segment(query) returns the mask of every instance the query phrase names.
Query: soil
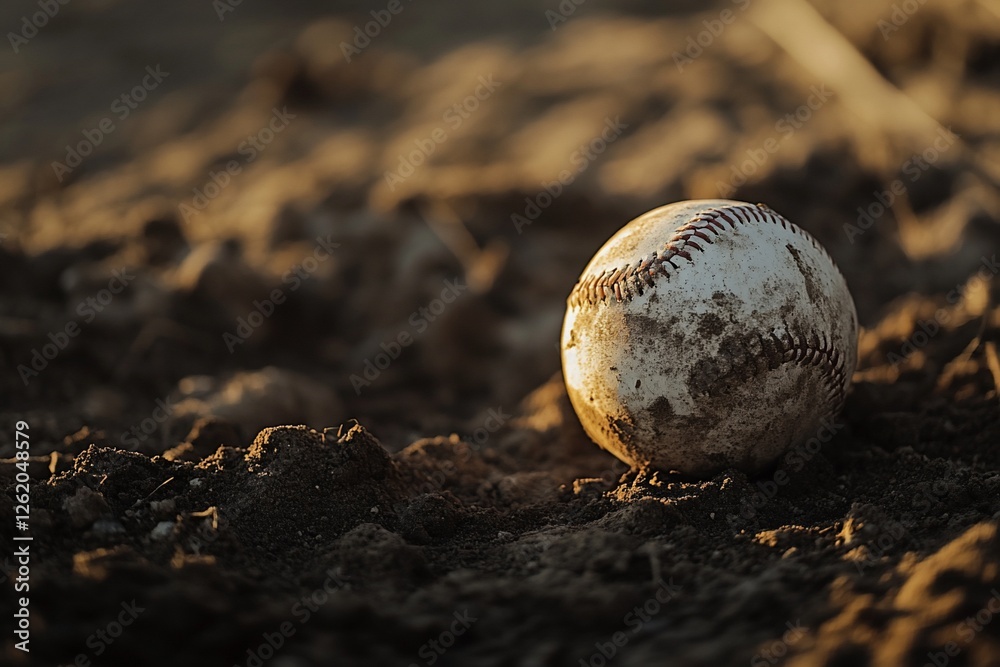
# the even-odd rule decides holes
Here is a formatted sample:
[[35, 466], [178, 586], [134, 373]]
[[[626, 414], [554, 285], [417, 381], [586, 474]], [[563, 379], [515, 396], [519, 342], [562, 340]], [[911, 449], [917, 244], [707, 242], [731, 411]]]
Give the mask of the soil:
[[[6, 546], [0, 613], [5, 620], [3, 662], [12, 665], [705, 665], [1000, 665], [1000, 421], [997, 284], [1000, 202], [990, 160], [998, 148], [1000, 24], [986, 3], [818, 3], [820, 15], [875, 67], [858, 75], [881, 77], [955, 134], [908, 136], [904, 107], [859, 106], [856, 92], [829, 85], [757, 28], [753, 4], [588, 3], [473, 5], [461, 16], [442, 3], [410, 3], [348, 62], [340, 43], [352, 43], [373, 7], [352, 3], [341, 12], [297, 2], [282, 10], [241, 3], [218, 19], [214, 6], [139, 10], [117, 3], [66, 5], [5, 67], [0, 256], [0, 486], [0, 538]], [[846, 275], [862, 321], [858, 367], [842, 416], [760, 476], [728, 470], [709, 480], [624, 465], [588, 441], [568, 403], [559, 368], [558, 335], [567, 296], [592, 253], [625, 222], [658, 204], [719, 196], [769, 205], [819, 238]], [[16, 529], [17, 422], [29, 426], [30, 530]], [[52, 168], [105, 117], [115, 127], [69, 173]], [[132, 90], [157, 63], [168, 73], [124, 118], [109, 102]], [[22, 594], [30, 595], [30, 654], [16, 649], [12, 618]], [[17, 592], [16, 537], [30, 534], [30, 592]], [[19, 26], [26, 7], [3, 9], [4, 25]]]

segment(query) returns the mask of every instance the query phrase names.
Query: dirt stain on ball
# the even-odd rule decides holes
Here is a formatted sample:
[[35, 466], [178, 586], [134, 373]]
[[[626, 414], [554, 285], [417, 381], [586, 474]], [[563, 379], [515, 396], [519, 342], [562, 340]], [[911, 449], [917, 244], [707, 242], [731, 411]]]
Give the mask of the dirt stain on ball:
[[786, 247], [792, 256], [798, 269], [804, 280], [806, 290], [809, 298], [812, 303], [825, 303], [826, 299], [824, 291], [817, 285], [813, 270], [808, 264], [804, 262], [799, 251], [790, 244], [786, 244]]

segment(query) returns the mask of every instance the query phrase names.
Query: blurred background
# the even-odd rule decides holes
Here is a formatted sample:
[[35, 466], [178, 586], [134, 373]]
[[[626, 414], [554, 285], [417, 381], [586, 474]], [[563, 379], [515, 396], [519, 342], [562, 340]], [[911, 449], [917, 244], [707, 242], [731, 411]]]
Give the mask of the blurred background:
[[[66, 4], [8, 3], [1, 12], [8, 43], [1, 57], [2, 110], [0, 355], [7, 408], [42, 416], [56, 439], [89, 424], [115, 442], [160, 400], [192, 400], [181, 412], [197, 416], [222, 400], [247, 439], [264, 423], [369, 420], [395, 448], [417, 436], [455, 430], [493, 405], [513, 405], [558, 372], [557, 336], [565, 298], [590, 255], [623, 223], [650, 208], [679, 199], [724, 197], [766, 203], [818, 236], [843, 268], [869, 330], [885, 318], [887, 305], [913, 291], [942, 296], [963, 285], [996, 246], [1000, 147], [1000, 10], [993, 0], [934, 3], [738, 0], [716, 3], [579, 2], [454, 4], [433, 2], [237, 4], [230, 0], [169, 7], [127, 2], [74, 0]], [[913, 333], [902, 323], [889, 347], [862, 341], [862, 367], [879, 362]], [[175, 444], [190, 423], [172, 424], [141, 443], [150, 453]], [[984, 314], [983, 289], [960, 298], [967, 321]], [[116, 272], [126, 271], [124, 289], [104, 294]]]

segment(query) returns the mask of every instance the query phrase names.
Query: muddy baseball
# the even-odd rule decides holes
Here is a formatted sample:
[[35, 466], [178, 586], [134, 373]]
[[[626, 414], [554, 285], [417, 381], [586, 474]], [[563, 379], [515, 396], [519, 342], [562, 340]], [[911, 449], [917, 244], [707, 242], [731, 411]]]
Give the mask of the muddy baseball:
[[599, 445], [633, 467], [648, 466], [706, 477], [731, 467], [753, 474], [773, 464], [784, 452], [816, 435], [841, 409], [857, 358], [857, 314], [846, 282], [825, 249], [810, 234], [767, 207], [724, 199], [677, 202], [648, 212], [626, 224], [590, 260], [568, 298], [561, 339], [562, 365], [569, 398], [587, 434]]

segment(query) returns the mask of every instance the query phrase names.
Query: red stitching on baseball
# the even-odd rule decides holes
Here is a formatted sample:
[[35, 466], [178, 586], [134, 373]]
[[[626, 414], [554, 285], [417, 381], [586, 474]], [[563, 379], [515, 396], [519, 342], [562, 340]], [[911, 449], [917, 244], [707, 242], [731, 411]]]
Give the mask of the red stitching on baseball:
[[603, 304], [613, 295], [617, 302], [628, 302], [637, 294], [641, 294], [639, 284], [644, 281], [651, 288], [656, 275], [663, 275], [669, 279], [668, 265], [676, 271], [680, 268], [672, 261], [678, 257], [694, 262], [688, 246], [703, 252], [705, 248], [691, 239], [696, 236], [710, 244], [715, 243], [703, 232], [710, 230], [718, 236], [727, 229], [719, 220], [728, 222], [732, 231], [753, 221], [780, 224], [783, 228], [801, 236], [809, 242], [833, 263], [827, 251], [807, 232], [763, 204], [755, 205], [737, 205], [706, 209], [698, 213], [682, 226], [676, 229], [673, 236], [665, 242], [663, 248], [646, 259], [612, 270], [605, 270], [598, 276], [584, 278], [577, 283], [567, 300], [569, 307]]
[[[760, 351], [748, 344], [746, 348], [747, 355], [746, 364], [757, 366], [760, 371], [767, 370], [768, 364], [764, 363], [763, 367], [758, 366], [759, 362], [770, 360], [782, 364], [793, 363], [805, 366], [823, 367], [823, 379], [830, 397], [830, 415], [839, 412], [845, 400], [847, 386], [843, 359], [838, 351], [832, 347], [825, 334], [820, 335], [813, 331], [807, 336], [802, 335], [794, 336], [789, 331], [782, 331], [780, 336], [775, 330], [766, 335], [759, 334], [749, 340], [759, 343]], [[738, 364], [733, 364], [726, 376], [740, 372], [743, 367]]]
[[[600, 275], [582, 278], [573, 289], [567, 300], [569, 307], [594, 306], [607, 303], [612, 296], [618, 303], [630, 301], [636, 294], [643, 294], [643, 282], [647, 288], [655, 288], [655, 278], [660, 274], [669, 280], [671, 273], [665, 268], [679, 269], [673, 260], [679, 256], [694, 264], [694, 260], [686, 248], [690, 246], [704, 253], [705, 249], [690, 239], [696, 236], [711, 245], [715, 243], [702, 231], [712, 231], [717, 237], [727, 230], [722, 221], [729, 223], [730, 231], [754, 221], [777, 224], [807, 240], [837, 268], [826, 249], [810, 234], [763, 204], [754, 206], [738, 205], [707, 209], [698, 213], [685, 224], [677, 229], [661, 250], [653, 253], [647, 258], [614, 270], [603, 270]], [[831, 395], [831, 414], [839, 412], [845, 400], [846, 390], [844, 360], [825, 333], [810, 332], [809, 337], [799, 336], [798, 340], [785, 330], [783, 338], [772, 331], [767, 338], [758, 335], [761, 351], [748, 357], [753, 363], [775, 356], [780, 357], [782, 363], [795, 363], [816, 366], [825, 366], [824, 380]]]

